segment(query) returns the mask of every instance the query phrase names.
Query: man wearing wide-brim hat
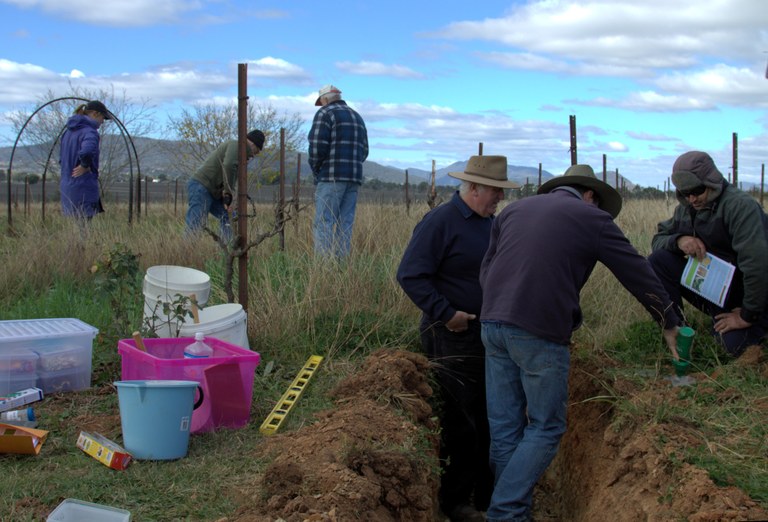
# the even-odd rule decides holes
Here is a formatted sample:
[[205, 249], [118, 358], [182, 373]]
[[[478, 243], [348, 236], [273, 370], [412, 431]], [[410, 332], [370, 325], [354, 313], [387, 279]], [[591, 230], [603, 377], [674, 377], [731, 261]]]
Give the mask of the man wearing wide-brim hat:
[[556, 454], [562, 436], [566, 429], [566, 407], [568, 400], [569, 347], [573, 331], [581, 325], [580, 292], [598, 261], [606, 266], [662, 327], [664, 339], [673, 356], [677, 358], [675, 338], [680, 320], [664, 288], [645, 258], [636, 251], [613, 220], [621, 210], [621, 196], [611, 187], [597, 178], [589, 165], [573, 165], [562, 176], [551, 179], [541, 186], [538, 195], [514, 202], [504, 208], [493, 223], [488, 250], [481, 266], [480, 281], [483, 293], [481, 320], [483, 341], [486, 348], [486, 390], [491, 442], [490, 460], [495, 479], [495, 487], [487, 513], [487, 521], [530, 520], [534, 486]]
[[408, 296], [423, 311], [420, 328], [423, 351], [435, 364], [435, 377], [439, 387], [441, 434], [441, 461], [443, 468], [439, 498], [441, 510], [452, 520], [481, 521], [492, 491], [492, 477], [488, 464], [489, 435], [485, 404], [484, 353], [478, 320], [482, 299], [478, 276], [483, 255], [488, 245], [491, 227], [498, 204], [505, 196], [504, 189], [519, 188], [518, 183], [508, 180], [506, 156], [472, 156], [463, 171], [448, 174], [462, 182], [450, 201], [428, 212], [417, 226], [401, 260], [397, 273], [398, 281]]

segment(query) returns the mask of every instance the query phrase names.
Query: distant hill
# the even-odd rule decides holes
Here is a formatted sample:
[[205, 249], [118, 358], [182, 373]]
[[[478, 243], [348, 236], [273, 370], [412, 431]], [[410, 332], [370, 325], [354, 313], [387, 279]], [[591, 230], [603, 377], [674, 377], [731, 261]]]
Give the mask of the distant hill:
[[[132, 138], [138, 155], [142, 174], [153, 176], [164, 174], [172, 179], [189, 174], [181, 171], [175, 163], [170, 151], [186, 145], [181, 142], [148, 138]], [[40, 158], [46, 158], [49, 152], [49, 146], [23, 146], [17, 148], [14, 158], [13, 172], [35, 172], [40, 170], [36, 163], [40, 163]], [[366, 161], [363, 166], [364, 178], [371, 180], [401, 184], [405, 183], [405, 169], [388, 166], [371, 161]], [[538, 185], [538, 167], [508, 165], [508, 178], [522, 185], [526, 183]], [[437, 170], [435, 174], [436, 184], [440, 186], [456, 186], [460, 181], [447, 175], [450, 172], [464, 171], [467, 161], [460, 161]], [[409, 184], [414, 185], [431, 180], [431, 171], [408, 167]], [[124, 153], [125, 147], [120, 136], [105, 136], [102, 146], [102, 151], [111, 146]], [[0, 147], [0, 169], [4, 170], [8, 168], [12, 147]], [[306, 153], [302, 152], [301, 174], [303, 179], [312, 178]], [[289, 155], [287, 159], [287, 172], [296, 172], [295, 156]], [[542, 182], [554, 177], [552, 173], [542, 169]], [[49, 168], [57, 168], [57, 157], [53, 157], [53, 165]], [[626, 179], [626, 185], [630, 188], [635, 186]], [[609, 183], [613, 185], [615, 180], [611, 179]]]

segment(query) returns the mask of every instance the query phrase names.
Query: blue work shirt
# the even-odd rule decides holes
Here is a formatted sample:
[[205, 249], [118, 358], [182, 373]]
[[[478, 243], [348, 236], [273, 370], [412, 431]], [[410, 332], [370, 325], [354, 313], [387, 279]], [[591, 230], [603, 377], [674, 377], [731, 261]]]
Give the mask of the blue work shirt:
[[482, 217], [471, 209], [461, 198], [457, 190], [450, 201], [430, 210], [416, 226], [397, 270], [397, 280], [407, 295], [431, 321], [449, 322], [457, 310], [480, 316], [482, 301], [482, 294], [479, 282], [479, 272], [483, 257], [488, 247], [493, 217]]

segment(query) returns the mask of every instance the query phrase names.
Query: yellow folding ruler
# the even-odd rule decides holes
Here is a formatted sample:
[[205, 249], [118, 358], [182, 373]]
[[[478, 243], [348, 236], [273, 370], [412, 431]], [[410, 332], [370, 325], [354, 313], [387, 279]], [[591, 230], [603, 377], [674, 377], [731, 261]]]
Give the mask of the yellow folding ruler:
[[274, 435], [295, 403], [298, 400], [323, 358], [322, 356], [312, 355], [307, 361], [287, 390], [261, 425], [260, 432], [265, 435]]

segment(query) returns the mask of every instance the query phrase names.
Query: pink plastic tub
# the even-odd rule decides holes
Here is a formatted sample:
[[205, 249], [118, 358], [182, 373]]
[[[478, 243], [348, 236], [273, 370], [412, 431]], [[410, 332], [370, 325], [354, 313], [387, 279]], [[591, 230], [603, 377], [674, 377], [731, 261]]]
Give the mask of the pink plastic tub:
[[249, 422], [255, 370], [260, 361], [260, 354], [212, 337], [206, 337], [205, 341], [214, 351], [213, 356], [202, 360], [184, 359], [183, 354], [184, 347], [194, 342], [194, 337], [143, 339], [147, 352], [138, 349], [133, 339], [123, 339], [118, 342], [118, 352], [122, 358], [122, 380], [194, 380], [200, 383], [204, 392], [203, 404], [193, 412], [190, 432], [197, 433], [213, 431], [219, 428], [241, 428]]

